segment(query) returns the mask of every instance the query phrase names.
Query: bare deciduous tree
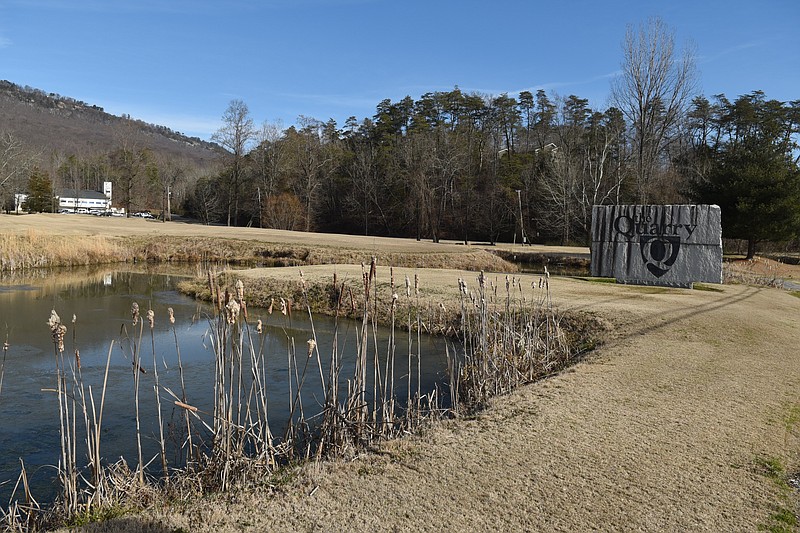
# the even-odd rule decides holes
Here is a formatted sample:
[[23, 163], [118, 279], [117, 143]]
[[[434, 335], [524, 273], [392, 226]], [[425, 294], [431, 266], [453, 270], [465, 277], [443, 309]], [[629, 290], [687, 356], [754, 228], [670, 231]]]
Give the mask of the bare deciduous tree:
[[9, 132], [0, 132], [0, 209], [4, 207], [7, 209], [11, 206], [14, 193], [23, 191], [25, 184], [25, 177], [28, 170], [32, 165], [33, 157], [25, 151], [22, 143]]
[[260, 225], [266, 219], [264, 210], [271, 198], [281, 192], [283, 174], [287, 161], [285, 146], [282, 142], [282, 126], [280, 122], [274, 123], [264, 122], [256, 135], [257, 146], [250, 154], [251, 167], [256, 186], [256, 194], [259, 213], [258, 218]]
[[212, 140], [218, 143], [229, 152], [225, 176], [227, 183], [227, 226], [238, 221], [240, 199], [242, 194], [241, 188], [245, 171], [245, 157], [249, 144], [255, 137], [256, 132], [247, 106], [242, 100], [234, 99], [230, 103], [222, 117], [223, 126], [212, 136]]
[[302, 128], [299, 132], [293, 128], [288, 129], [286, 136], [288, 155], [291, 167], [290, 172], [294, 194], [301, 199], [305, 209], [306, 221], [304, 231], [311, 231], [315, 214], [314, 209], [318, 190], [333, 159], [329, 152], [325, 137], [325, 124], [309, 117], [301, 116], [298, 121]]
[[653, 183], [665, 150], [677, 133], [677, 128], [685, 116], [695, 87], [695, 64], [693, 49], [686, 46], [681, 54], [675, 49], [674, 33], [661, 19], [656, 17], [637, 27], [628, 26], [623, 44], [622, 72], [612, 85], [611, 99], [614, 105], [620, 109], [631, 126], [630, 133], [638, 201], [645, 204], [653, 193]]

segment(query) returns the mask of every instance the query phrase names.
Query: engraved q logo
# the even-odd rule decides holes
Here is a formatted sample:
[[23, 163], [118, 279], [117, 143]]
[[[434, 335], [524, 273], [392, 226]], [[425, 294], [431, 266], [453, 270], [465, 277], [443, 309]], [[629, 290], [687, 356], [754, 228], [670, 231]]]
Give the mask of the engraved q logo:
[[653, 235], [642, 235], [640, 238], [640, 247], [642, 258], [645, 263], [647, 269], [656, 277], [660, 277], [667, 273], [675, 262], [680, 249], [680, 238], [677, 236]]

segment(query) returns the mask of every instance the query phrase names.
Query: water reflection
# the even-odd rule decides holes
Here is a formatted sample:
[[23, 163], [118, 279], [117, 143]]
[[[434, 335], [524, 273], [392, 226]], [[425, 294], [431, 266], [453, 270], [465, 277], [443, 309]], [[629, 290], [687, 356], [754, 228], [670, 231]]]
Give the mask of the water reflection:
[[[132, 352], [138, 345], [142, 364], [147, 373], [141, 376], [140, 403], [145, 462], [157, 454], [157, 418], [152, 367], [158, 366], [163, 417], [176, 444], [181, 438], [180, 432], [171, 429], [182, 427], [183, 413], [164, 389], [182, 396], [177, 354], [182, 359], [187, 402], [206, 413], [212, 412], [214, 362], [208, 317], [210, 308], [173, 290], [181, 275], [141, 272], [77, 269], [39, 279], [17, 278], [0, 290], [0, 342], [7, 341], [9, 346], [3, 366], [4, 377], [0, 391], [0, 502], [8, 499], [23, 459], [38, 497], [45, 499], [53, 496], [52, 481], [60, 453], [58, 398], [56, 394], [56, 355], [46, 322], [54, 308], [67, 326], [65, 360], [76, 367], [76, 349], [80, 357], [80, 375], [99, 406], [106, 364], [110, 352], [110, 360], [101, 449], [105, 461], [112, 462], [122, 456], [133, 466], [136, 462], [136, 446]], [[290, 400], [288, 381], [292, 345], [298, 346], [298, 357], [303, 356], [312, 325], [304, 313], [295, 313], [291, 318], [261, 309], [249, 309], [249, 321], [264, 320], [265, 332], [261, 337], [252, 331], [254, 349], [266, 353], [269, 390], [270, 424], [276, 434], [280, 434], [288, 416]], [[424, 337], [421, 349], [423, 393], [442, 383], [446, 364], [441, 341]], [[343, 379], [349, 377], [355, 356], [358, 325], [347, 320], [338, 325], [338, 345], [343, 357]], [[334, 321], [326, 317], [313, 317], [323, 364], [333, 345]], [[304, 389], [307, 414], [319, 408], [319, 371], [309, 373]], [[408, 346], [406, 333], [398, 333], [396, 375], [401, 384], [406, 379]], [[149, 308], [155, 312], [155, 328], [132, 325], [131, 304], [137, 301], [144, 315]], [[379, 328], [375, 337], [381, 341], [378, 352], [385, 354], [389, 330]], [[79, 438], [84, 438], [83, 414], [78, 409], [76, 423]], [[78, 444], [79, 465], [85, 463], [85, 444]], [[170, 306], [177, 320], [173, 328], [167, 319]], [[172, 447], [171, 465], [177, 464], [177, 446]], [[404, 401], [406, 386], [398, 386], [399, 400]], [[416, 337], [410, 351], [417, 354]]]

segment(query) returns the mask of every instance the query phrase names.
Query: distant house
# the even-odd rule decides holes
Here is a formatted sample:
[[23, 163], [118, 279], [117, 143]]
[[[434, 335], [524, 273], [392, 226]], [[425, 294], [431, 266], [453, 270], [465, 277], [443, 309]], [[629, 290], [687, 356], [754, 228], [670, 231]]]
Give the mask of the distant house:
[[536, 154], [543, 152], [547, 154], [556, 155], [558, 152], [558, 146], [554, 143], [551, 142], [544, 145], [543, 147], [535, 149], [534, 152]]
[[63, 189], [58, 197], [58, 205], [59, 211], [65, 210], [70, 211], [95, 213], [111, 211], [111, 203], [112, 189], [111, 182], [104, 182], [104, 192], [88, 190]]
[[28, 194], [20, 193], [14, 193], [14, 214], [21, 214], [23, 211], [22, 207], [28, 197]]

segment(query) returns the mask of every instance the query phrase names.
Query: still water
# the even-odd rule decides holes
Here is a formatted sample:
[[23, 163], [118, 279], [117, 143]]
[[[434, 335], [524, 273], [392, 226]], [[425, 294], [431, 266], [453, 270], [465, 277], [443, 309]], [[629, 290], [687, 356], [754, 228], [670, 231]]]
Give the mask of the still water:
[[[24, 463], [36, 495], [45, 500], [54, 495], [53, 481], [60, 454], [59, 410], [56, 389], [56, 356], [47, 321], [54, 309], [68, 329], [65, 338], [65, 361], [75, 367], [75, 350], [80, 354], [80, 373], [88, 395], [90, 386], [98, 409], [109, 350], [110, 364], [102, 427], [101, 454], [107, 463], [124, 457], [133, 468], [137, 462], [132, 357], [133, 344], [139, 345], [142, 366], [147, 373], [140, 376], [140, 402], [145, 463], [158, 453], [158, 431], [153, 368], [158, 370], [162, 408], [166, 429], [181, 425], [183, 411], [175, 406], [166, 388], [181, 396], [178, 355], [182, 363], [188, 403], [209, 414], [213, 408], [214, 357], [209, 307], [177, 292], [175, 287], [181, 276], [138, 272], [70, 270], [35, 279], [0, 280], [0, 344], [8, 342], [8, 348], [0, 357], [0, 503], [6, 504], [19, 475], [21, 459]], [[291, 317], [250, 308], [249, 323], [261, 319], [266, 326], [260, 339], [253, 328], [254, 344], [263, 342], [267, 363], [270, 428], [280, 436], [289, 416], [289, 361], [292, 345], [297, 346], [296, 355], [302, 362], [312, 327], [306, 313], [295, 312]], [[422, 393], [428, 392], [443, 383], [447, 363], [442, 339], [423, 337], [418, 348], [415, 335], [411, 347], [416, 375], [417, 352], [421, 361]], [[350, 321], [338, 322], [338, 344], [343, 362], [342, 379], [351, 378], [360, 324]], [[405, 399], [408, 352], [407, 333], [398, 331], [395, 341], [397, 391], [401, 404]], [[314, 316], [313, 323], [323, 364], [331, 352], [336, 324], [330, 317]], [[321, 401], [319, 375], [315, 359], [303, 387], [306, 416], [318, 412]], [[132, 326], [131, 305], [138, 302], [142, 316], [151, 308], [155, 314], [155, 328]], [[378, 328], [372, 350], [385, 356], [390, 332], [387, 328]], [[79, 438], [85, 438], [83, 415], [78, 409], [76, 426]], [[86, 443], [78, 442], [78, 464], [85, 464]], [[169, 324], [167, 308], [174, 309], [175, 325]], [[170, 464], [177, 464], [176, 446], [172, 446], [175, 456]], [[181, 438], [173, 434], [173, 443]]]

